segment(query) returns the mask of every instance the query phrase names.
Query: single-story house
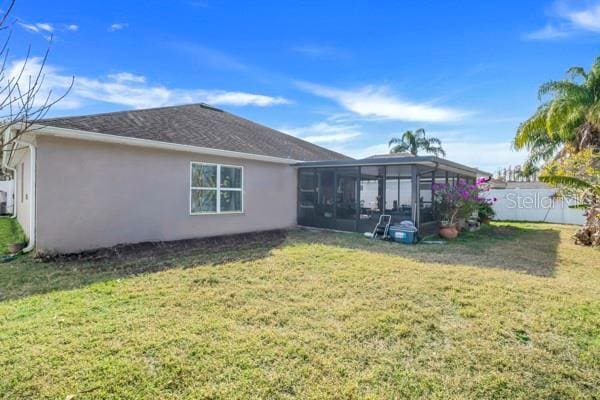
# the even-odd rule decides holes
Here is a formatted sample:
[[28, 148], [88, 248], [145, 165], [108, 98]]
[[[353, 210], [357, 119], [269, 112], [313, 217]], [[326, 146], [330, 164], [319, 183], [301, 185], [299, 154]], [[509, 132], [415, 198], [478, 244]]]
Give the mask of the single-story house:
[[[44, 252], [68, 253], [127, 243], [174, 240], [286, 228], [302, 225], [352, 231], [371, 231], [381, 213], [392, 214], [395, 220], [412, 219], [423, 233], [436, 225], [433, 211], [431, 184], [438, 181], [451, 182], [461, 177], [474, 181], [478, 170], [432, 156], [388, 156], [356, 160], [204, 104], [187, 105], [47, 119], [38, 122], [34, 128], [21, 135], [3, 159], [3, 167], [12, 171], [16, 181], [15, 200], [16, 216], [29, 240], [29, 247]], [[16, 134], [14, 127], [3, 133], [5, 142]]]

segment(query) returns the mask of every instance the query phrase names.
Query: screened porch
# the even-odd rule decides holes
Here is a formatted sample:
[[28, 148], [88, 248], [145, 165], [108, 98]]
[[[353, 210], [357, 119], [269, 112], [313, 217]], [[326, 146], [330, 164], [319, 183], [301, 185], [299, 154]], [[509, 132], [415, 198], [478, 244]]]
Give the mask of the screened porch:
[[298, 165], [298, 225], [348, 231], [365, 232], [372, 231], [382, 214], [392, 215], [392, 224], [411, 219], [418, 228], [421, 235], [432, 233], [436, 230], [438, 225], [433, 198], [432, 183], [442, 183], [452, 185], [461, 178], [470, 183], [475, 182], [477, 170], [435, 157], [390, 157], [383, 159], [371, 159], [343, 161], [303, 163]]

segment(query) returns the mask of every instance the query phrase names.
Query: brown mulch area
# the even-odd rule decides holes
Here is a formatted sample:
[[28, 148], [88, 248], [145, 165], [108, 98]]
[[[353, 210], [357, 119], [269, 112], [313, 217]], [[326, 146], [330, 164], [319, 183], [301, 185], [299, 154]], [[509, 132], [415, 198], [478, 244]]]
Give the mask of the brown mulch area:
[[37, 258], [43, 262], [86, 261], [117, 261], [153, 258], [168, 258], [174, 256], [187, 256], [215, 254], [224, 251], [233, 251], [257, 248], [271, 248], [276, 247], [283, 243], [287, 235], [287, 230], [266, 231], [201, 238], [172, 241], [151, 242], [117, 245], [112, 247], [86, 251], [78, 253], [64, 254], [38, 254]]

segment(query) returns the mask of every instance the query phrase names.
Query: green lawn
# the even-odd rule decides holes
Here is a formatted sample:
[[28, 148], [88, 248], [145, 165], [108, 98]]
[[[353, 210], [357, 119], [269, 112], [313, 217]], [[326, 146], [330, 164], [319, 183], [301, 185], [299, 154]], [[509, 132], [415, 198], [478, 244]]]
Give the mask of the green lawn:
[[600, 251], [572, 245], [570, 238], [575, 228], [546, 224], [497, 223], [476, 234], [470, 234], [450, 244], [409, 246], [373, 241], [356, 234], [292, 231], [286, 236], [264, 234], [236, 243], [189, 242], [182, 245], [141, 246], [134, 252], [121, 249], [76, 259], [39, 262], [25, 256], [0, 266], [0, 398], [94, 399], [265, 398], [390, 398], [555, 399], [600, 398]]
[[9, 253], [7, 247], [8, 244], [19, 242], [24, 242], [25, 238], [20, 226], [15, 219], [8, 217], [0, 217], [0, 255], [5, 255]]

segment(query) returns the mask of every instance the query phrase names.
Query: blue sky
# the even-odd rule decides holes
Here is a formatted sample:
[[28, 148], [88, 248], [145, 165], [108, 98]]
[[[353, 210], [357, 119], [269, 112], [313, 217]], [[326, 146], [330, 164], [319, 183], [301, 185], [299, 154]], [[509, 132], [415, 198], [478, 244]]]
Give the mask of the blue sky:
[[[33, 54], [43, 54], [50, 32], [54, 37], [46, 72], [46, 89], [59, 94], [73, 75], [76, 83], [69, 96], [52, 109], [51, 115], [72, 115], [202, 101], [354, 157], [386, 152], [388, 140], [408, 129], [425, 128], [429, 134], [441, 137], [450, 159], [489, 170], [521, 162], [524, 156], [509, 149], [517, 124], [531, 114], [538, 105], [536, 89], [544, 81], [563, 78], [565, 69], [573, 65], [589, 66], [600, 53], [600, 1], [387, 1], [227, 1], [205, 0], [138, 1], [18, 1], [12, 17], [16, 18], [11, 46], [11, 66], [18, 66], [27, 45], [33, 45]], [[29, 65], [35, 68], [36, 58]]]

